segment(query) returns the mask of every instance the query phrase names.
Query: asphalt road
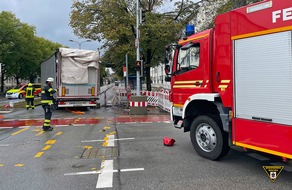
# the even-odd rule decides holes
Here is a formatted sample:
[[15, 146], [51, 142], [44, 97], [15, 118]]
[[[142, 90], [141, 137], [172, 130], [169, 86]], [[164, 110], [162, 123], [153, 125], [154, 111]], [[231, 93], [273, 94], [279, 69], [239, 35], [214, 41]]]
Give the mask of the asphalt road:
[[[198, 156], [192, 147], [188, 133], [173, 128], [167, 113], [155, 108], [148, 108], [148, 115], [142, 116], [129, 115], [129, 110], [116, 107], [102, 107], [98, 109], [91, 109], [80, 111], [63, 109], [54, 111], [52, 119], [55, 129], [51, 132], [42, 132], [41, 123], [43, 116], [43, 109], [39, 105], [34, 110], [16, 109], [8, 114], [3, 114], [4, 120], [0, 128], [0, 189], [11, 190], [19, 189], [26, 190], [36, 189], [45, 190], [78, 190], [103, 189], [146, 190], [151, 189], [164, 190], [225, 189], [235, 190], [292, 189], [292, 166], [288, 163], [283, 163], [280, 158], [251, 151], [246, 152], [239, 148], [232, 148], [229, 154], [220, 161], [209, 161]], [[264, 166], [274, 166], [284, 166], [284, 170], [279, 175], [273, 183], [262, 167]], [[173, 147], [164, 146], [162, 140], [165, 135], [176, 140]], [[13, 125], [21, 122], [21, 127], [3, 128], [8, 120]], [[109, 99], [114, 96], [110, 94]]]

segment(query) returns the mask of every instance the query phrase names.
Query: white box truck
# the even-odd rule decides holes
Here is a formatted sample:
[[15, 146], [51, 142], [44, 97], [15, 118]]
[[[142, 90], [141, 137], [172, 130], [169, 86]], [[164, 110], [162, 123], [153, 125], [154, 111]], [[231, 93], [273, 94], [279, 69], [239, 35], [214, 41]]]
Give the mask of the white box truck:
[[59, 48], [51, 57], [41, 63], [41, 79], [42, 85], [44, 85], [48, 77], [52, 77], [56, 80], [54, 81], [53, 88], [59, 89], [55, 96], [56, 104], [57, 107], [96, 107], [99, 98], [100, 82], [99, 57], [99, 51], [86, 50], [63, 48]]

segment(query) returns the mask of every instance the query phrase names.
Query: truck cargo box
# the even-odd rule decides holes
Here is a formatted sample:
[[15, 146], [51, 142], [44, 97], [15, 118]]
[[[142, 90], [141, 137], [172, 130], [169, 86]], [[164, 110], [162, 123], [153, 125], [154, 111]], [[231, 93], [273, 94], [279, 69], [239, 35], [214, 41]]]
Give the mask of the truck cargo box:
[[99, 66], [99, 54], [97, 51], [63, 48], [59, 48], [51, 57], [41, 63], [41, 79], [42, 85], [44, 85], [48, 77], [52, 77], [56, 80], [52, 87], [58, 89], [55, 99], [58, 107], [95, 107], [99, 96], [100, 83]]

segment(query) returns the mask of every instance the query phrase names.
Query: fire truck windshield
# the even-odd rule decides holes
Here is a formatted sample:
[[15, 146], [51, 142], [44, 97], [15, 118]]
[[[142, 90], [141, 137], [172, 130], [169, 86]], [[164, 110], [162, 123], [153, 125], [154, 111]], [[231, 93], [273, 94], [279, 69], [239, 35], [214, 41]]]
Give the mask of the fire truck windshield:
[[199, 66], [200, 54], [200, 46], [196, 45], [198, 46], [193, 46], [187, 49], [186, 50], [182, 49], [179, 50], [178, 59], [176, 70], [182, 72], [188, 71], [194, 69], [195, 69]]

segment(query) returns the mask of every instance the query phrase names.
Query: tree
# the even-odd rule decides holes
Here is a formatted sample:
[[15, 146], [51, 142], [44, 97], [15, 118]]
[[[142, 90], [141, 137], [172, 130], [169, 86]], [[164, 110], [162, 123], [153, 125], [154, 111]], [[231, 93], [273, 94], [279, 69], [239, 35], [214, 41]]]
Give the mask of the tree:
[[[136, 0], [88, 0], [80, 2], [75, 1], [72, 6], [72, 10], [70, 20], [70, 25], [73, 29], [75, 34], [81, 37], [93, 40], [104, 41], [103, 47], [106, 51], [101, 62], [108, 63], [114, 63], [113, 68], [119, 76], [123, 76], [122, 68], [125, 64], [124, 57], [128, 53], [129, 61], [129, 73], [135, 73], [135, 67], [136, 53], [134, 43], [137, 36], [135, 29], [136, 21]], [[198, 4], [194, 3], [190, 0], [183, 0], [175, 3], [175, 10], [172, 12], [159, 12], [159, 8], [163, 5], [164, 0], [139, 0], [139, 7], [146, 11], [146, 23], [140, 26], [140, 57], [143, 58], [146, 64], [146, 72], [147, 90], [151, 91], [150, 74], [150, 67], [158, 64], [163, 60], [164, 54], [164, 49], [165, 45], [179, 39], [183, 26], [195, 17]]]
[[[4, 12], [0, 12], [0, 62], [5, 64], [6, 71], [5, 74], [6, 77], [14, 77], [19, 84], [19, 78], [23, 79], [27, 79], [33, 82], [37, 76], [40, 76], [40, 62], [51, 55], [52, 55], [55, 50], [61, 46], [61, 44], [51, 42], [43, 38], [40, 38], [35, 35], [35, 27], [29, 25], [29, 24], [20, 22], [11, 12]], [[3, 84], [2, 86], [2, 92], [3, 90]]]
[[16, 29], [20, 27], [21, 23], [11, 12], [7, 12], [3, 11], [4, 12], [0, 12], [0, 62], [4, 63], [3, 62], [3, 57], [6, 53], [7, 54], [11, 53], [10, 49], [13, 48], [14, 44], [13, 42], [16, 35]]

